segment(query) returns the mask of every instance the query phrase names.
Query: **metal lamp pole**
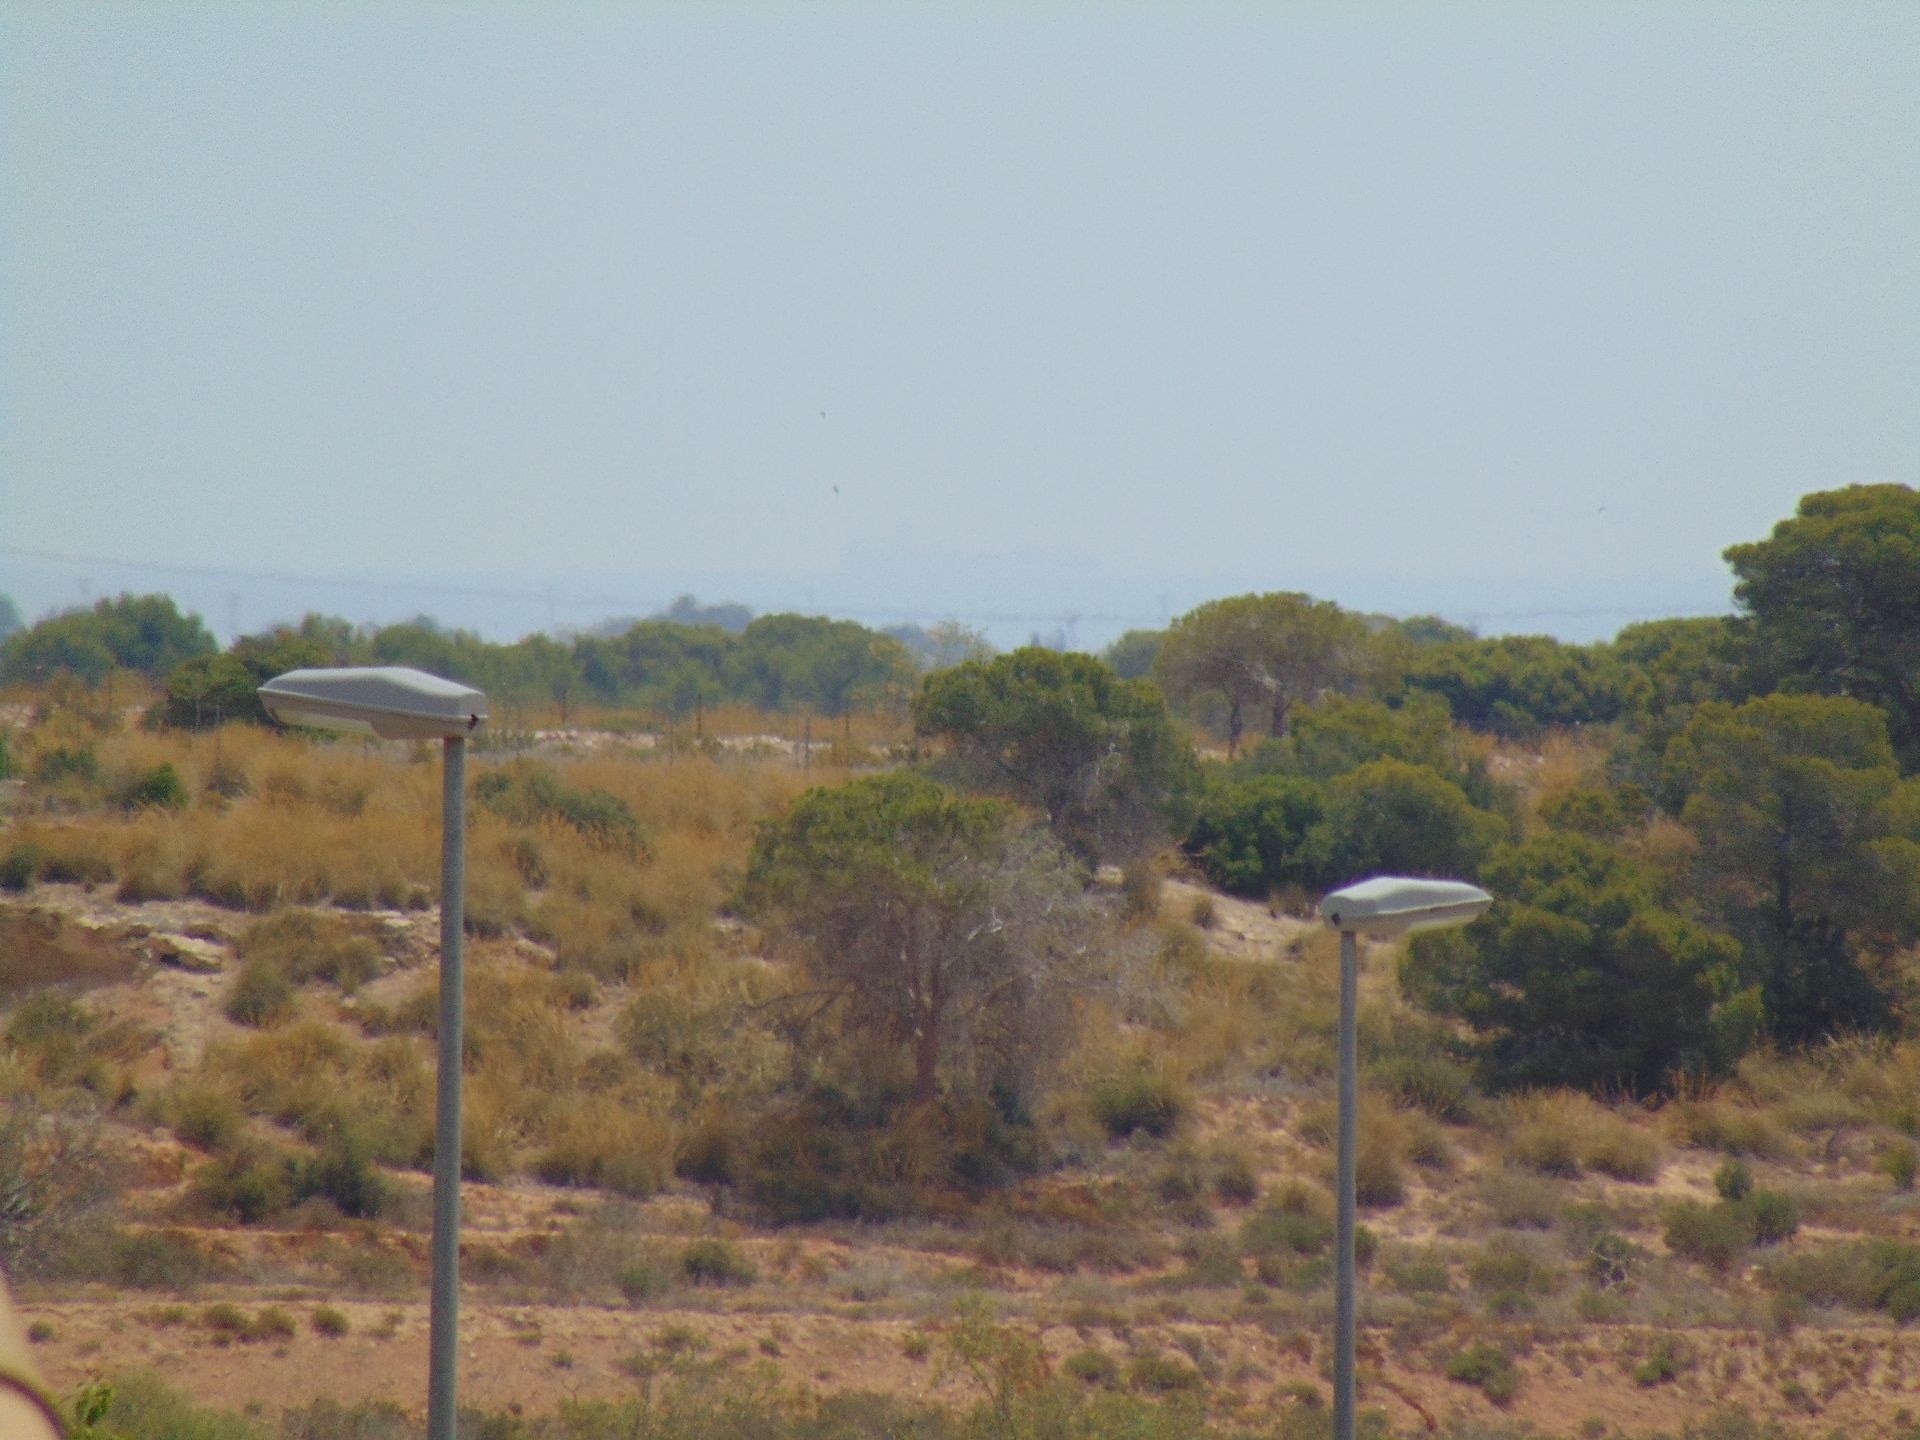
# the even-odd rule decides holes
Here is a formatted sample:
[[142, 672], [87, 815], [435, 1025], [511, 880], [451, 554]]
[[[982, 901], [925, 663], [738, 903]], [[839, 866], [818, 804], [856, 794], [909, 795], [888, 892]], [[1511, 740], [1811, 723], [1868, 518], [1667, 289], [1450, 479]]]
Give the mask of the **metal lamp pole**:
[[487, 718], [486, 696], [478, 690], [404, 666], [295, 670], [276, 677], [260, 687], [260, 702], [281, 723], [324, 727], [390, 739], [443, 741], [443, 773], [439, 1012], [431, 1263], [428, 1407], [428, 1440], [455, 1440], [458, 1345], [458, 1240], [460, 1209], [462, 1075], [464, 992], [465, 767], [467, 739]]
[[1340, 1009], [1337, 1072], [1338, 1089], [1335, 1266], [1334, 1440], [1354, 1440], [1355, 1413], [1356, 1292], [1355, 1271], [1357, 1116], [1357, 935], [1388, 939], [1414, 931], [1465, 924], [1485, 912], [1492, 900], [1487, 893], [1464, 882], [1378, 877], [1329, 893], [1322, 901], [1321, 914], [1340, 934]]
[[456, 1419], [463, 1028], [464, 1002], [463, 951], [464, 930], [465, 738], [444, 738], [440, 942], [440, 1002], [438, 1035], [430, 1318], [428, 1440], [454, 1440]]

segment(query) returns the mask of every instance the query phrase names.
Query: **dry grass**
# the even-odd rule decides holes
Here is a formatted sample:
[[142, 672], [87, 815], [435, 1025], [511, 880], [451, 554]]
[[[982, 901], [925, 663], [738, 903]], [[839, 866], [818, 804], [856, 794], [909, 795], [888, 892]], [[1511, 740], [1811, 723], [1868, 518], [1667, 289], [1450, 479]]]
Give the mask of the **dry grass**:
[[1573, 1179], [1590, 1169], [1616, 1179], [1646, 1184], [1658, 1178], [1664, 1159], [1664, 1147], [1654, 1129], [1573, 1091], [1541, 1091], [1511, 1098], [1500, 1107], [1498, 1122], [1504, 1133], [1503, 1150], [1508, 1163], [1551, 1176]]

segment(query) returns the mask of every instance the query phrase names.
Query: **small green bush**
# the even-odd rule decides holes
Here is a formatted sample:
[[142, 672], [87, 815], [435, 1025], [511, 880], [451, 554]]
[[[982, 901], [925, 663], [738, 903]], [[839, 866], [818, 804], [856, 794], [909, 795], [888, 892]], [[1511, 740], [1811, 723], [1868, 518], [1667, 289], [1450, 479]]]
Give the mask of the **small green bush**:
[[718, 1238], [705, 1238], [690, 1243], [681, 1255], [681, 1270], [688, 1282], [697, 1285], [720, 1286], [751, 1285], [758, 1277], [757, 1269], [730, 1244]]
[[1750, 1170], [1741, 1159], [1734, 1157], [1723, 1162], [1715, 1172], [1714, 1181], [1716, 1192], [1723, 1201], [1740, 1202], [1751, 1192], [1753, 1183]]
[[1501, 1347], [1491, 1342], [1478, 1342], [1455, 1355], [1448, 1363], [1446, 1373], [1450, 1379], [1477, 1387], [1494, 1404], [1503, 1406], [1511, 1402], [1519, 1388], [1520, 1376], [1511, 1359]]
[[1902, 1141], [1890, 1145], [1878, 1158], [1876, 1164], [1880, 1172], [1888, 1176], [1896, 1190], [1903, 1193], [1912, 1191], [1915, 1187], [1916, 1176], [1920, 1174], [1920, 1154], [1912, 1144]]
[[9, 847], [0, 859], [0, 890], [16, 893], [27, 891], [39, 880], [47, 865], [47, 852], [40, 846], [31, 842], [20, 842]]
[[1703, 1264], [1716, 1271], [1725, 1272], [1744, 1256], [1753, 1243], [1753, 1234], [1747, 1219], [1738, 1206], [1725, 1202], [1711, 1207], [1683, 1200], [1670, 1207], [1665, 1215], [1665, 1242], [1674, 1254]]
[[1095, 1117], [1113, 1140], [1141, 1133], [1154, 1138], [1165, 1138], [1175, 1130], [1191, 1106], [1183, 1089], [1170, 1078], [1144, 1065], [1095, 1081], [1088, 1096]]
[[1062, 1363], [1067, 1374], [1089, 1386], [1112, 1390], [1119, 1383], [1120, 1367], [1114, 1357], [1102, 1349], [1087, 1348], [1067, 1356]]
[[338, 1338], [350, 1333], [350, 1321], [346, 1314], [333, 1306], [323, 1305], [312, 1311], [309, 1324], [315, 1333], [330, 1338]]
[[1692, 1352], [1678, 1336], [1663, 1334], [1657, 1337], [1650, 1352], [1633, 1368], [1632, 1375], [1637, 1385], [1645, 1388], [1674, 1381], [1694, 1364]]
[[171, 762], [160, 765], [135, 778], [122, 791], [119, 798], [122, 806], [127, 809], [152, 808], [175, 810], [187, 808], [190, 798], [186, 787]]
[[276, 960], [262, 956], [246, 961], [230, 986], [223, 1008], [228, 1018], [238, 1024], [259, 1027], [269, 1026], [285, 1018], [291, 1012], [294, 990], [284, 966]]
[[1744, 1203], [1743, 1207], [1755, 1244], [1763, 1246], [1779, 1243], [1789, 1239], [1797, 1232], [1799, 1223], [1798, 1207], [1791, 1197], [1779, 1192], [1755, 1189]]
[[1164, 1353], [1151, 1353], [1136, 1357], [1128, 1366], [1127, 1375], [1129, 1387], [1135, 1391], [1162, 1395], [1198, 1391], [1205, 1387], [1205, 1379], [1199, 1369], [1187, 1361]]

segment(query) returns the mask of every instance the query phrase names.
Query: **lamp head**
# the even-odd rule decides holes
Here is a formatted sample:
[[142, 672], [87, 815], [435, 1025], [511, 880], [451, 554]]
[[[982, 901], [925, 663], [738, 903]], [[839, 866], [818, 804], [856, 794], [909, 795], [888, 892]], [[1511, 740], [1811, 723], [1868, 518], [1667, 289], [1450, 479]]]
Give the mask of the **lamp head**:
[[1321, 902], [1320, 913], [1331, 928], [1377, 938], [1390, 938], [1416, 931], [1462, 925], [1480, 917], [1492, 903], [1492, 897], [1478, 887], [1458, 881], [1377, 876], [1328, 893]]
[[487, 719], [486, 697], [481, 691], [406, 666], [299, 669], [285, 673], [261, 685], [258, 696], [270, 715], [282, 724], [315, 726], [394, 739], [454, 739], [467, 737]]

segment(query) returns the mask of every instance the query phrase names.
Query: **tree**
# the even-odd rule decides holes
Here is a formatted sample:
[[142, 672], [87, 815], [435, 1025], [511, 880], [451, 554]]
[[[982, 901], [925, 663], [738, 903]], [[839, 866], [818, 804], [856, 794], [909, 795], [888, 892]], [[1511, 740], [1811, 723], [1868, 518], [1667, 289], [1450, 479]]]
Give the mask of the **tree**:
[[0, 641], [4, 641], [10, 635], [23, 628], [24, 622], [15, 603], [10, 595], [0, 593]]
[[1103, 653], [1103, 660], [1123, 679], [1149, 678], [1165, 635], [1165, 631], [1134, 629], [1125, 632], [1112, 642]]
[[1773, 688], [1842, 695], [1879, 705], [1889, 713], [1893, 742], [1910, 761], [1920, 750], [1920, 494], [1903, 485], [1882, 484], [1809, 494], [1800, 500], [1795, 516], [1776, 525], [1769, 539], [1730, 547], [1724, 555], [1737, 576], [1734, 597], [1745, 613], [1737, 627], [1748, 645], [1758, 691]]
[[927, 628], [905, 623], [887, 628], [883, 633], [902, 644], [923, 672], [942, 670], [969, 660], [989, 660], [997, 652], [983, 632], [955, 621], [944, 621]]
[[91, 609], [65, 612], [10, 635], [0, 647], [0, 681], [44, 681], [64, 671], [93, 686], [102, 682], [115, 667], [139, 672], [158, 681], [183, 661], [216, 653], [218, 646], [197, 616], [183, 616], [168, 595], [122, 596], [97, 602]]
[[1681, 818], [1699, 839], [1698, 866], [1706, 894], [1761, 969], [1769, 1028], [1778, 1040], [1798, 1042], [1836, 1033], [1886, 1027], [1892, 1020], [1891, 984], [1875, 974], [1882, 960], [1920, 934], [1920, 845], [1913, 839], [1920, 810], [1920, 781], [1901, 782], [1883, 712], [1859, 700], [1775, 694], [1736, 706], [1705, 704], [1669, 747], [1665, 769], [1670, 794], [1685, 798]]
[[1733, 939], [1658, 907], [1649, 877], [1617, 851], [1584, 837], [1553, 833], [1495, 852], [1482, 877], [1497, 900], [1486, 918], [1467, 929], [1415, 936], [1402, 966], [1401, 985], [1418, 1004], [1472, 1025], [1481, 1064], [1490, 1083], [1505, 1088], [1566, 1084], [1603, 1093], [1622, 1088], [1642, 1096], [1668, 1089], [1684, 1077], [1724, 1069], [1746, 1048], [1758, 1023], [1759, 999], [1741, 988], [1739, 947]]
[[933, 1102], [945, 1084], [977, 1088], [999, 1085], [1024, 1094], [1069, 1036], [1064, 999], [1084, 960], [1097, 917], [1073, 866], [1050, 836], [1001, 800], [958, 795], [922, 776], [897, 771], [803, 794], [783, 819], [763, 825], [753, 848], [744, 889], [745, 905], [800, 951], [810, 976], [843, 1011], [845, 1025], [867, 1040], [904, 1051], [910, 1060], [916, 1102]]
[[1169, 695], [1186, 705], [1216, 695], [1226, 707], [1229, 757], [1235, 754], [1250, 711], [1264, 711], [1270, 736], [1282, 736], [1292, 706], [1354, 685], [1363, 673], [1368, 634], [1363, 621], [1333, 605], [1295, 592], [1235, 597], [1209, 602], [1173, 621], [1154, 660], [1154, 672]]
[[1186, 800], [1196, 778], [1193, 756], [1173, 728], [1160, 693], [1149, 681], [1123, 681], [1094, 656], [1026, 647], [988, 661], [971, 661], [926, 678], [912, 705], [916, 734], [943, 739], [950, 749], [946, 771], [972, 788], [1003, 794], [1042, 810], [1055, 834], [1081, 857], [1130, 856], [1184, 823]]
[[1509, 833], [1506, 819], [1475, 807], [1460, 788], [1430, 769], [1387, 758], [1367, 764], [1326, 784], [1324, 816], [1306, 837], [1301, 858], [1301, 879], [1325, 888], [1377, 873], [1474, 878], [1488, 854]]
[[1436, 643], [1415, 647], [1409, 656], [1406, 683], [1412, 689], [1432, 691], [1447, 701], [1454, 721], [1476, 730], [1518, 739], [1530, 738], [1546, 728], [1613, 721], [1627, 710], [1633, 697], [1632, 677], [1605, 646], [1568, 646], [1549, 636], [1504, 636], [1499, 638]]
[[1324, 787], [1310, 780], [1272, 775], [1237, 776], [1215, 773], [1206, 784], [1194, 822], [1181, 846], [1213, 884], [1236, 894], [1263, 897], [1284, 885], [1302, 882], [1301, 859], [1308, 836], [1325, 815]]

